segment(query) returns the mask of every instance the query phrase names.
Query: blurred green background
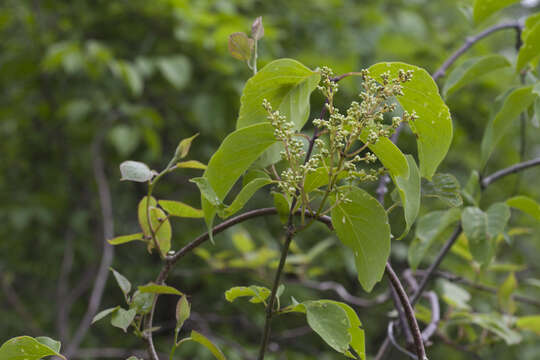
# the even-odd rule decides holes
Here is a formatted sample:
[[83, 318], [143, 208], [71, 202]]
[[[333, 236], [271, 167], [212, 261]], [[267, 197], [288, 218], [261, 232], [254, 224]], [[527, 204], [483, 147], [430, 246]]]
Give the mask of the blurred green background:
[[[275, 58], [292, 57], [312, 68], [328, 65], [338, 73], [356, 71], [379, 61], [401, 61], [421, 66], [432, 72], [471, 35], [498, 21], [520, 18], [540, 8], [534, 1], [514, 6], [477, 27], [471, 22], [471, 1], [376, 0], [281, 0], [267, 1], [245, 0], [106, 0], [36, 1], [2, 0], [0, 8], [0, 270], [2, 281], [0, 296], [0, 342], [17, 335], [47, 335], [68, 343], [84, 313], [103, 247], [102, 219], [94, 169], [96, 157], [102, 159], [112, 198], [115, 235], [138, 232], [136, 205], [147, 189], [143, 184], [120, 182], [118, 164], [127, 159], [142, 161], [159, 170], [166, 165], [179, 140], [199, 132], [189, 157], [206, 163], [226, 135], [234, 129], [243, 84], [251, 76], [250, 69], [227, 53], [227, 36], [236, 31], [248, 31], [254, 18], [262, 15], [266, 33], [259, 45], [259, 68]], [[260, 304], [227, 303], [222, 293], [234, 285], [269, 285], [273, 276], [281, 228], [277, 218], [252, 220], [217, 237], [216, 245], [206, 244], [196, 253], [184, 258], [174, 270], [168, 282], [191, 296], [193, 316], [185, 327], [197, 329], [215, 339], [230, 359], [240, 359], [256, 350], [264, 317]], [[453, 146], [439, 171], [454, 174], [464, 186], [470, 172], [478, 167], [480, 140], [497, 96], [520, 79], [511, 70], [485, 77], [446, 99], [455, 122]], [[317, 227], [298, 238], [293, 249], [298, 261], [289, 265], [286, 297], [299, 299], [338, 298], [334, 292], [312, 290], [294, 282], [298, 279], [330, 280], [342, 283], [353, 295], [367, 299], [387, 291], [385, 280], [370, 294], [364, 294], [357, 283], [350, 255], [323, 227]], [[275, 319], [270, 359], [341, 359], [308, 329], [303, 318], [293, 317]], [[92, 326], [74, 358], [98, 359], [127, 357], [129, 350], [145, 348], [144, 342], [102, 321]], [[537, 279], [540, 272], [539, 226], [527, 217], [513, 218], [513, 225], [530, 228], [502, 250], [499, 261], [521, 265], [520, 277]], [[148, 255], [144, 246], [134, 243], [116, 248], [112, 266], [138, 286], [154, 279], [160, 269], [157, 257]], [[199, 208], [199, 193], [189, 178], [200, 175], [197, 170], [183, 170], [168, 176], [155, 191], [157, 197], [180, 200]], [[485, 204], [506, 198], [518, 191], [539, 200], [538, 168], [519, 176], [511, 176], [497, 183], [485, 194]], [[367, 353], [373, 356], [384, 337], [390, 302], [371, 308], [356, 308], [367, 332]], [[514, 347], [501, 342], [479, 350], [482, 355], [493, 359], [538, 359], [540, 345], [533, 335]], [[496, 52], [515, 60], [515, 32], [502, 31], [475, 45], [464, 58]], [[174, 298], [162, 297], [154, 323], [163, 327], [155, 335], [158, 348], [168, 351], [174, 322]], [[488, 165], [488, 173], [519, 161], [519, 136], [507, 136]], [[178, 249], [206, 229], [201, 221], [183, 220], [174, 222], [173, 249]], [[436, 339], [428, 351], [433, 359], [468, 359], [470, 355], [456, 351]], [[100, 310], [123, 302], [122, 294], [109, 276]], [[406, 254], [412, 234], [403, 241], [393, 243], [393, 262], [399, 271], [407, 267]], [[538, 125], [528, 124], [526, 159], [540, 155]], [[347, 105], [359, 91], [357, 80], [342, 80], [339, 101]], [[485, 311], [496, 309], [497, 298], [473, 291], [474, 308]], [[442, 267], [467, 275], [471, 273], [467, 262], [452, 254]], [[188, 345], [178, 353], [186, 358], [211, 359], [207, 350]], [[406, 152], [415, 154], [414, 136], [406, 130], [398, 143]], [[271, 195], [261, 191], [248, 207], [272, 206]], [[313, 117], [319, 112], [323, 99], [317, 92], [312, 98]], [[434, 200], [425, 200], [422, 212], [444, 207]], [[497, 285], [508, 273], [494, 273], [484, 280]], [[248, 260], [239, 243], [257, 250], [257, 256]], [[524, 306], [519, 313], [530, 314], [538, 309]], [[538, 289], [523, 289], [532, 296], [540, 296]], [[401, 359], [405, 356], [394, 351], [389, 359]], [[319, 254], [313, 246], [325, 242]]]

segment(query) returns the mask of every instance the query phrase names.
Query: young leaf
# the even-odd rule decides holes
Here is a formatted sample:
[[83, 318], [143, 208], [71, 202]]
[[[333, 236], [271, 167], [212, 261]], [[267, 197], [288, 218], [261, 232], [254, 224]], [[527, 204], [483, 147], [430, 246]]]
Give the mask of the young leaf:
[[203, 335], [194, 330], [193, 329], [190, 336], [191, 340], [192, 340], [204, 346], [209, 350], [211, 351], [211, 352], [217, 360], [226, 360], [225, 356], [223, 354], [220, 349], [207, 338]]
[[135, 317], [136, 313], [135, 309], [126, 310], [122, 308], [118, 308], [118, 310], [117, 311], [113, 313], [111, 320], [111, 325], [117, 327], [121, 329], [126, 333], [129, 326], [133, 321]]
[[440, 239], [441, 239], [448, 227], [459, 220], [461, 212], [459, 208], [452, 208], [446, 211], [434, 211], [423, 216], [419, 219], [416, 228], [415, 238], [414, 239], [409, 247], [408, 258], [409, 263], [412, 269], [416, 269], [431, 246]]
[[538, 335], [540, 335], [540, 315], [535, 315], [531, 316], [528, 316], [518, 317], [516, 321], [516, 326], [521, 329], [525, 330], [529, 330], [534, 332]]
[[485, 56], [472, 58], [465, 61], [451, 72], [448, 77], [443, 88], [443, 95], [446, 97], [460, 88], [476, 79], [496, 70], [512, 65], [505, 56], [494, 54]]
[[526, 110], [532, 103], [536, 96], [532, 91], [533, 86], [525, 86], [513, 90], [506, 98], [497, 114], [492, 118], [488, 124], [483, 137], [481, 145], [481, 167], [483, 168], [486, 164], [488, 159], [498, 143], [506, 133], [512, 124], [514, 120], [518, 118], [520, 113]]
[[187, 161], [179, 162], [176, 164], [177, 168], [184, 168], [195, 169], [206, 170], [207, 166], [204, 164], [196, 160], [189, 160]]
[[390, 77], [396, 77], [400, 70], [413, 71], [412, 80], [402, 85], [404, 95], [397, 98], [403, 109], [411, 113], [415, 111], [418, 116], [417, 120], [409, 125], [418, 138], [418, 152], [420, 163], [420, 172], [423, 177], [430, 179], [446, 155], [452, 139], [452, 122], [449, 110], [439, 94], [437, 86], [433, 79], [424, 69], [403, 63], [393, 62], [375, 64], [368, 69], [373, 76], [378, 76], [386, 72], [390, 72]]
[[131, 292], [131, 284], [129, 280], [121, 274], [111, 267], [110, 270], [112, 271], [116, 281], [123, 293], [127, 300], [130, 290]]
[[143, 238], [143, 234], [141, 233], [135, 233], [137, 234], [125, 235], [116, 237], [112, 239], [106, 240], [112, 245], [118, 245], [133, 241], [145, 241]]
[[168, 200], [159, 200], [158, 203], [170, 216], [173, 216], [185, 218], [202, 218], [203, 214], [202, 210], [197, 209], [190, 206], [184, 203], [176, 201]]
[[425, 184], [422, 188], [422, 192], [424, 196], [429, 197], [433, 197], [437, 198], [441, 200], [447, 204], [452, 207], [457, 207], [462, 205], [463, 201], [460, 192], [461, 192], [460, 185], [457, 179], [451, 174], [446, 174], [438, 173], [433, 176], [432, 181]]
[[524, 68], [528, 63], [536, 58], [540, 55], [540, 21], [531, 28], [527, 30], [526, 36], [523, 36], [523, 44], [519, 51], [516, 67], [518, 71]]
[[188, 138], [181, 140], [177, 147], [175, 151], [174, 158], [177, 160], [182, 159], [186, 157], [190, 149], [192, 142], [199, 134], [197, 132], [196, 134]]
[[265, 301], [271, 293], [269, 289], [265, 287], [256, 286], [252, 286], [246, 287], [240, 286], [242, 287], [234, 287], [230, 289], [225, 292], [225, 297], [227, 301], [232, 302], [239, 297], [252, 297], [248, 300], [252, 303], [261, 303]]
[[473, 15], [475, 23], [479, 23], [481, 22], [496, 12], [510, 5], [519, 1], [520, 0], [475, 0], [473, 7]]
[[270, 179], [260, 178], [256, 178], [246, 185], [242, 189], [231, 204], [224, 209], [224, 217], [226, 218], [233, 215], [244, 207], [244, 206], [255, 193], [257, 191], [261, 188], [274, 182]]
[[282, 193], [276, 192], [272, 192], [273, 197], [274, 201], [274, 206], [276, 207], [281, 223], [286, 224], [288, 220], [290, 208], [290, 205], [286, 197]]
[[239, 60], [246, 61], [250, 61], [254, 47], [254, 40], [248, 37], [245, 33], [241, 32], [237, 32], [230, 35], [228, 41], [228, 45], [229, 53], [235, 58]]
[[130, 305], [130, 309], [135, 309], [137, 314], [147, 314], [151, 309], [152, 304], [155, 296], [155, 294], [151, 293], [143, 293], [138, 290], [133, 294]]
[[147, 165], [141, 162], [133, 161], [125, 161], [120, 164], [121, 179], [119, 180], [124, 181], [146, 182], [151, 180], [154, 174]]
[[251, 35], [253, 39], [257, 41], [261, 39], [264, 35], [264, 29], [261, 16], [260, 16], [256, 18], [252, 24], [251, 31]]
[[141, 286], [138, 287], [138, 290], [142, 293], [163, 294], [169, 294], [182, 296], [183, 294], [181, 292], [174, 288], [170, 286], [164, 285], [160, 285], [153, 283], [149, 283], [149, 284]]
[[516, 196], [507, 200], [506, 202], [508, 206], [515, 208], [531, 216], [540, 222], [540, 206], [537, 202], [530, 198], [525, 196]]
[[309, 69], [297, 61], [290, 59], [278, 59], [266, 65], [258, 73], [248, 80], [242, 94], [239, 116], [237, 122], [237, 129], [263, 122], [267, 122], [267, 114], [262, 105], [264, 99], [268, 100], [274, 109], [279, 110], [282, 115], [295, 124], [295, 129], [300, 130], [307, 120], [310, 112], [310, 96], [320, 81], [320, 74]]
[[91, 323], [93, 324], [98, 321], [102, 319], [116, 311], [120, 308], [120, 306], [116, 306], [116, 307], [106, 309], [100, 312], [94, 316]]
[[414, 158], [410, 155], [405, 155], [408, 163], [408, 177], [398, 176], [393, 177], [394, 181], [399, 192], [404, 213], [406, 227], [404, 231], [400, 236], [398, 240], [406, 236], [417, 218], [420, 207], [420, 197], [421, 183], [420, 174]]
[[[150, 221], [151, 225], [154, 230], [159, 249], [162, 254], [166, 254], [170, 250], [171, 246], [172, 231], [170, 222], [165, 213], [161, 209], [153, 207], [154, 208], [150, 208]], [[151, 241], [149, 245], [154, 245]]]
[[390, 229], [385, 209], [379, 204], [377, 200], [360, 188], [349, 186], [342, 189], [351, 202], [341, 202], [334, 207], [331, 212], [332, 223], [338, 237], [342, 242], [353, 250], [359, 282], [367, 292], [371, 291], [376, 282], [380, 281], [383, 275], [390, 250]]
[[[25, 359], [30, 360], [38, 360], [48, 356], [57, 356], [65, 360], [66, 358], [56, 350], [57, 344], [51, 344], [47, 340], [47, 345], [34, 338], [27, 336], [20, 336], [7, 340], [0, 348], [0, 359], [13, 360], [21, 360]], [[49, 345], [54, 345], [55, 348], [50, 347]]]
[[493, 244], [488, 233], [488, 217], [483, 211], [476, 207], [466, 207], [462, 213], [461, 220], [464, 232], [468, 240], [469, 249], [475, 260], [484, 265], [487, 265], [490, 261], [494, 253]]
[[186, 297], [187, 296], [181, 296], [181, 297], [177, 303], [176, 310], [175, 314], [177, 323], [176, 324], [176, 330], [178, 333], [182, 327], [184, 323], [190, 316], [190, 305]]
[[321, 300], [319, 301], [307, 301], [303, 303], [305, 305], [307, 322], [312, 329], [331, 347], [340, 353], [344, 353], [348, 350], [352, 337], [349, 331], [351, 324], [345, 310], [340, 306], [333, 302]]
[[514, 273], [510, 273], [498, 290], [497, 295], [500, 307], [505, 313], [512, 314], [516, 311], [516, 306], [515, 302], [512, 298], [512, 294], [517, 288], [517, 281], [515, 277]]

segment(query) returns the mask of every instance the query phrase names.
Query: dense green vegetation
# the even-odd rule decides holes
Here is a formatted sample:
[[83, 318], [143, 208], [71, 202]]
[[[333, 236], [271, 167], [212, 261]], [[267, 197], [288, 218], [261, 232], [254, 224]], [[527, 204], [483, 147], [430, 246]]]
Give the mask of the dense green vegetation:
[[[364, 347], [368, 358], [374, 358], [387, 337], [388, 321], [398, 318], [384, 273], [390, 275], [387, 258], [411, 297], [417, 286], [409, 269], [416, 270], [419, 281], [453, 232], [456, 240], [414, 310], [421, 328], [426, 329], [438, 304], [441, 313], [437, 329], [425, 343], [429, 359], [535, 359], [540, 351], [540, 266], [540, 188], [538, 184], [540, 97], [540, 6], [533, 1], [429, 1], [420, 0], [350, 1], [161, 0], [157, 1], [4, 1], [0, 5], [0, 150], [0, 260], [1, 302], [0, 343], [19, 335], [46, 336], [63, 342], [60, 352], [70, 359], [149, 357], [146, 328], [153, 293], [161, 293], [153, 319], [155, 349], [167, 359], [173, 340], [192, 339], [173, 349], [175, 358], [210, 358], [255, 359], [266, 322], [265, 307], [281, 309], [273, 320], [265, 359], [335, 359], [362, 354]], [[360, 119], [368, 114], [350, 105], [364, 91], [363, 102], [381, 100], [370, 77], [382, 83], [386, 71], [403, 86], [403, 96], [395, 89], [387, 92], [399, 105], [359, 128], [356, 135], [374, 154], [348, 165], [349, 157], [360, 145], [341, 147], [324, 138], [314, 153], [313, 174], [301, 167], [307, 152], [295, 131], [303, 129], [306, 139], [326, 130], [330, 139], [355, 133], [350, 124], [333, 127], [313, 121], [327, 108], [327, 119], [349, 109]], [[185, 255], [180, 249], [213, 227], [250, 210], [277, 206], [277, 212], [232, 226]], [[22, 345], [39, 349], [34, 358], [56, 354], [58, 344], [49, 339], [19, 338]], [[414, 342], [404, 319], [392, 326], [397, 341], [415, 355]], [[283, 243], [291, 243], [276, 301], [271, 293]], [[488, 177], [496, 171], [531, 159], [537, 162], [513, 175]], [[169, 250], [175, 266], [166, 267], [167, 287], [146, 284], [158, 278]], [[310, 224], [310, 205], [322, 203], [328, 219]], [[280, 162], [275, 147], [276, 139], [295, 150]], [[381, 206], [375, 199], [381, 195], [380, 166], [390, 175]], [[117, 241], [140, 240], [113, 247], [103, 240], [127, 234], [137, 234]], [[290, 222], [289, 208], [297, 202], [306, 216]], [[396, 148], [389, 139], [401, 121], [410, 123], [399, 134]], [[265, 31], [251, 33], [252, 21], [261, 15]], [[443, 65], [464, 43], [468, 47], [455, 62]], [[90, 324], [98, 311], [111, 308], [106, 319]], [[407, 357], [390, 345], [386, 358]], [[254, 48], [243, 35], [228, 36], [242, 31], [258, 39]], [[293, 95], [281, 93], [284, 76]], [[10, 344], [0, 349], [1, 357], [11, 352]], [[301, 186], [286, 170], [302, 176]], [[278, 109], [292, 125], [272, 113]], [[339, 76], [369, 68], [369, 75], [358, 73]], [[149, 169], [165, 170], [156, 177]], [[410, 79], [399, 70], [412, 70]]]

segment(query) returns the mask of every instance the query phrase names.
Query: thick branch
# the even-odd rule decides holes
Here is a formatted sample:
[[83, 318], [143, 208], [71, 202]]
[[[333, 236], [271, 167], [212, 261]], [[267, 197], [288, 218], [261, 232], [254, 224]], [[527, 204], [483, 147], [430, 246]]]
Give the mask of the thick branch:
[[486, 177], [481, 180], [481, 186], [483, 190], [492, 183], [508, 175], [514, 174], [518, 172], [522, 171], [528, 168], [540, 165], [540, 157], [534, 159], [520, 163], [514, 165], [498, 171]]

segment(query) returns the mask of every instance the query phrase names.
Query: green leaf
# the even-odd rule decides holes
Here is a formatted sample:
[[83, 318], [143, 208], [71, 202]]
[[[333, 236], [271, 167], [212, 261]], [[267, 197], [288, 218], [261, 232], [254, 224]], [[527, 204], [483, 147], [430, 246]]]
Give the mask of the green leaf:
[[193, 329], [190, 336], [191, 340], [192, 340], [204, 346], [209, 350], [210, 350], [216, 359], [221, 360], [226, 360], [225, 356], [224, 355], [219, 348], [203, 335], [194, 330]]
[[474, 259], [483, 265], [486, 265], [490, 262], [493, 255], [493, 244], [488, 233], [488, 219], [487, 214], [477, 207], [466, 207], [462, 213], [461, 220], [464, 233], [468, 240], [469, 249]]
[[525, 330], [529, 330], [534, 332], [538, 335], [540, 335], [540, 315], [535, 315], [531, 316], [526, 316], [518, 317], [516, 321], [516, 326], [521, 329]]
[[515, 208], [531, 216], [540, 222], [540, 205], [534, 200], [528, 197], [519, 195], [521, 196], [516, 196], [509, 199], [506, 202], [508, 206]]
[[92, 320], [92, 324], [102, 319], [116, 311], [120, 308], [120, 306], [116, 306], [116, 307], [106, 309], [100, 312], [94, 316]]
[[506, 324], [504, 320], [501, 315], [496, 313], [490, 314], [468, 313], [461, 312], [454, 315], [457, 317], [461, 317], [468, 321], [473, 323], [491, 332], [496, 335], [502, 339], [509, 345], [518, 344], [521, 340], [520, 334], [510, 329]]
[[481, 145], [481, 167], [483, 168], [486, 164], [488, 159], [498, 143], [508, 131], [514, 120], [518, 118], [520, 113], [526, 110], [532, 103], [537, 95], [532, 93], [532, 86], [526, 86], [512, 90], [505, 99], [500, 109], [487, 125]]
[[431, 246], [436, 242], [442, 238], [449, 226], [458, 221], [459, 221], [461, 212], [459, 208], [452, 208], [446, 211], [433, 211], [421, 217], [417, 223], [415, 237], [409, 248], [408, 257], [409, 264], [413, 270], [417, 268]]
[[519, 51], [516, 67], [518, 71], [524, 68], [531, 61], [538, 58], [540, 55], [540, 22], [537, 22], [532, 28], [528, 29], [523, 38], [523, 43]]
[[170, 216], [173, 216], [185, 218], [202, 218], [203, 214], [202, 210], [194, 208], [184, 203], [178, 201], [166, 200], [159, 200], [158, 203]]
[[[381, 162], [385, 168], [389, 170], [390, 174], [394, 177], [401, 176], [399, 177], [407, 178], [409, 173], [408, 162], [406, 157], [396, 145], [389, 139], [385, 137], [381, 137], [375, 144], [370, 144], [369, 148], [377, 157]], [[368, 133], [365, 131], [360, 135], [360, 139], [365, 142], [367, 141]]]
[[267, 122], [267, 114], [262, 105], [264, 99], [268, 100], [275, 110], [279, 110], [282, 115], [295, 124], [295, 129], [300, 130], [307, 120], [310, 112], [310, 96], [320, 81], [320, 74], [309, 69], [297, 61], [290, 59], [279, 59], [271, 62], [261, 69], [258, 73], [248, 80], [242, 94], [239, 116], [237, 122], [237, 129], [263, 122]]
[[190, 79], [191, 75], [191, 64], [186, 56], [180, 55], [174, 55], [176, 56], [164, 57], [160, 58], [157, 62], [157, 66], [164, 77], [166, 79], [177, 89], [183, 89], [188, 83]]
[[136, 314], [136, 310], [134, 309], [126, 310], [122, 308], [118, 308], [118, 310], [117, 311], [113, 313], [111, 320], [111, 325], [117, 327], [121, 329], [125, 332], [127, 332], [127, 329], [134, 319]]
[[481, 195], [480, 178], [479, 173], [475, 170], [473, 170], [470, 175], [466, 185], [463, 189], [462, 192], [463, 197], [472, 205], [478, 206]]
[[512, 294], [517, 288], [517, 281], [515, 277], [514, 273], [510, 273], [501, 286], [498, 288], [497, 295], [500, 307], [505, 313], [512, 314], [516, 311], [516, 306], [515, 302], [512, 298]]
[[125, 161], [120, 164], [121, 179], [119, 180], [123, 181], [146, 182], [152, 179], [154, 174], [147, 165], [141, 162], [135, 161]]
[[183, 295], [179, 300], [177, 303], [176, 310], [175, 314], [177, 323], [176, 324], [176, 330], [174, 331], [178, 332], [182, 327], [184, 323], [190, 316], [190, 305], [185, 295]]
[[[214, 198], [214, 203], [223, 201], [233, 185], [257, 158], [271, 145], [276, 142], [273, 132], [273, 127], [268, 123], [262, 123], [240, 129], [235, 131], [227, 136], [217, 151], [212, 157], [209, 162], [208, 167], [203, 176], [207, 179], [209, 185], [215, 192], [217, 199]], [[205, 216], [205, 220], [210, 230], [215, 213], [214, 205], [203, 197], [202, 202], [202, 206]]]
[[[159, 247], [162, 254], [166, 254], [170, 250], [171, 246], [172, 230], [170, 222], [165, 213], [161, 209], [157, 208], [150, 208], [150, 222], [155, 232], [155, 237], [157, 241]], [[150, 244], [153, 245], [152, 241]]]
[[184, 168], [197, 169], [206, 170], [207, 166], [204, 164], [198, 161], [194, 160], [191, 160], [187, 161], [179, 162], [176, 164], [177, 168]]
[[123, 293], [126, 298], [131, 290], [131, 284], [129, 280], [121, 274], [111, 267], [110, 270], [112, 271], [116, 281]]
[[420, 197], [421, 183], [420, 174], [414, 158], [410, 155], [405, 155], [408, 162], [408, 177], [398, 176], [393, 178], [400, 196], [406, 224], [406, 228], [400, 236], [398, 240], [406, 236], [417, 218], [420, 207]]
[[40, 337], [36, 337], [35, 340], [48, 347], [52, 349], [57, 352], [60, 352], [61, 346], [61, 342], [59, 341], [57, 341], [49, 337], [41, 336]]
[[151, 235], [150, 229], [148, 221], [147, 210], [148, 208], [152, 208], [157, 206], [157, 200], [153, 197], [147, 198], [149, 197], [145, 196], [140, 201], [138, 205], [138, 218], [139, 224], [143, 233], [145, 237], [150, 237]]
[[[11, 360], [38, 360], [48, 356], [58, 356], [64, 359], [66, 358], [57, 351], [58, 343], [51, 339], [44, 341], [40, 338], [43, 342], [28, 336], [20, 336], [7, 340], [0, 348], [0, 359]], [[55, 344], [51, 343], [52, 340]]]
[[155, 294], [151, 293], [143, 293], [138, 290], [133, 294], [130, 305], [130, 309], [135, 309], [138, 314], [147, 314], [151, 309]]
[[503, 234], [507, 223], [510, 218], [510, 210], [507, 204], [503, 203], [495, 203], [489, 207], [486, 213], [488, 220], [488, 225], [487, 229], [488, 235], [492, 238], [494, 238], [500, 234]]
[[252, 303], [264, 303], [265, 301], [271, 293], [269, 289], [265, 287], [255, 286], [244, 287], [243, 285], [238, 287], [234, 287], [230, 289], [225, 292], [225, 297], [227, 301], [232, 302], [239, 297], [252, 297], [248, 300]]
[[120, 236], [112, 239], [106, 240], [112, 245], [118, 245], [126, 243], [133, 241], [145, 241], [143, 238], [143, 234], [141, 233], [135, 233], [137, 234], [126, 235]]
[[137, 96], [141, 94], [143, 90], [144, 85], [143, 80], [141, 74], [137, 70], [135, 66], [130, 63], [126, 61], [114, 61], [110, 63], [110, 67], [112, 72], [115, 76], [123, 81], [129, 88], [133, 94]]
[[238, 230], [240, 231], [235, 231], [232, 235], [232, 240], [235, 247], [237, 249], [242, 253], [245, 254], [249, 253], [254, 250], [255, 247], [249, 233], [243, 230]]
[[235, 58], [244, 61], [250, 61], [254, 47], [254, 40], [248, 37], [245, 33], [241, 32], [237, 32], [230, 35], [228, 41], [228, 45], [229, 53]]
[[458, 180], [452, 174], [446, 174], [438, 173], [433, 176], [432, 181], [425, 184], [422, 189], [423, 196], [437, 198], [441, 200], [451, 207], [459, 207], [464, 203], [460, 194], [461, 190]]
[[288, 220], [290, 208], [290, 205], [286, 197], [282, 193], [276, 192], [272, 192], [274, 202], [274, 206], [276, 207], [280, 220], [282, 224], [286, 224]]
[[[345, 311], [349, 320], [350, 326], [348, 330], [351, 336], [350, 347], [357, 353], [361, 360], [366, 360], [365, 347], [365, 334], [362, 328], [362, 324], [355, 310], [353, 310], [350, 306], [342, 302], [338, 302], [332, 301], [336, 304], [343, 308]], [[354, 358], [356, 357], [350, 356]]]
[[331, 212], [332, 223], [338, 237], [346, 246], [350, 247], [353, 251], [359, 281], [364, 289], [370, 293], [376, 282], [380, 281], [383, 275], [390, 250], [390, 229], [385, 209], [375, 199], [362, 189], [350, 186], [341, 188], [351, 202], [341, 202], [334, 207]]
[[460, 88], [482, 76], [499, 69], [510, 66], [511, 64], [504, 56], [495, 54], [485, 56], [472, 58], [465, 61], [451, 72], [448, 77], [443, 88], [443, 95], [446, 97]]
[[193, 141], [199, 135], [198, 133], [186, 139], [182, 139], [178, 145], [175, 151], [175, 155], [174, 156], [176, 160], [182, 159], [186, 157], [188, 155], [191, 145]]
[[212, 187], [208, 178], [206, 177], [196, 177], [198, 178], [193, 178], [188, 181], [196, 184], [205, 200], [213, 206], [218, 207], [222, 206], [222, 200], [218, 196]]
[[260, 178], [256, 178], [243, 187], [232, 203], [224, 209], [224, 218], [231, 216], [243, 208], [244, 206], [255, 193], [257, 191], [261, 188], [274, 182], [270, 179]]
[[179, 295], [179, 296], [183, 295], [181, 292], [174, 288], [170, 286], [163, 285], [159, 285], [154, 283], [149, 283], [149, 284], [141, 286], [138, 287], [138, 290], [142, 293], [164, 294], [166, 294]]
[[471, 297], [470, 293], [465, 290], [461, 287], [451, 282], [444, 279], [439, 279], [438, 283], [441, 287], [442, 293], [442, 299], [449, 305], [458, 309], [468, 310], [472, 309], [468, 303], [470, 301]]
[[475, 0], [473, 7], [473, 15], [475, 23], [480, 23], [493, 14], [506, 7], [510, 5], [519, 1], [520, 0]]
[[411, 113], [415, 111], [418, 116], [417, 120], [409, 125], [418, 138], [418, 152], [420, 163], [420, 174], [430, 180], [437, 168], [444, 158], [450, 146], [452, 138], [452, 122], [449, 110], [439, 94], [437, 86], [433, 79], [424, 69], [403, 63], [395, 62], [375, 64], [368, 69], [373, 76], [377, 76], [389, 71], [391, 77], [396, 77], [400, 70], [413, 70], [413, 76], [411, 81], [403, 84], [403, 96], [397, 98], [403, 109]]
[[348, 330], [351, 326], [346, 310], [333, 302], [321, 300], [319, 301], [307, 301], [303, 303], [305, 305], [307, 321], [310, 327], [331, 347], [340, 353], [344, 353], [348, 350], [352, 337]]

